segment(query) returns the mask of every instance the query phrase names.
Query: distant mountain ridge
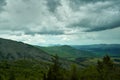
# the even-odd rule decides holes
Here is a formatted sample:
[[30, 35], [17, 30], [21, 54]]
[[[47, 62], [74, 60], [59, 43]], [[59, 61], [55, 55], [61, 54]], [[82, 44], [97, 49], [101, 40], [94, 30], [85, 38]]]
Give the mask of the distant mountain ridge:
[[120, 56], [120, 44], [97, 44], [93, 45], [73, 45], [72, 47], [76, 48], [76, 49], [88, 51], [95, 53], [97, 53], [99, 55], [103, 56], [107, 54], [111, 56]]
[[70, 45], [72, 46], [66, 45], [62, 45], [52, 46], [46, 47], [34, 46], [20, 42], [0, 38], [0, 60], [5, 60], [5, 59], [9, 60], [24, 59], [33, 59], [37, 60], [50, 61], [51, 59], [51, 55], [55, 55], [56, 54], [62, 58], [64, 58], [70, 60], [74, 60], [80, 58], [84, 58], [99, 57], [103, 56], [107, 54], [111, 56], [115, 56], [120, 57], [120, 45], [118, 44], [111, 44], [109, 45], [105, 44], [89, 45]]
[[72, 46], [78, 48], [76, 47], [81, 48], [120, 48], [120, 44], [95, 44], [91, 45], [70, 45]]

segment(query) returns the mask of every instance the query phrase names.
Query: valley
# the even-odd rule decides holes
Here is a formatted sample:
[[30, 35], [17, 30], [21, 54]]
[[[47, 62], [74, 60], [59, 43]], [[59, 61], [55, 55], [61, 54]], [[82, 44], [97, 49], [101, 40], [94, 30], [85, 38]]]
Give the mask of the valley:
[[[75, 69], [75, 74], [78, 74], [82, 76], [79, 76], [79, 77], [75, 75], [74, 76], [82, 79], [84, 76], [85, 80], [89, 80], [86, 78], [90, 78], [90, 80], [93, 80], [92, 76], [95, 75], [98, 77], [99, 73], [96, 68], [97, 66], [95, 65], [99, 65], [99, 61], [104, 64], [104, 60], [107, 60], [107, 63], [104, 65], [108, 64], [107, 67], [109, 64], [108, 60], [112, 66], [114, 61], [114, 63], [115, 68], [118, 70], [120, 65], [119, 46], [119, 44], [116, 48], [115, 46], [110, 47], [112, 46], [107, 47], [102, 45], [102, 47], [97, 46], [97, 48], [93, 46], [78, 46], [68, 45], [52, 46], [44, 47], [31, 45], [20, 42], [0, 38], [0, 80], [36, 80], [41, 79], [39, 80], [44, 80], [44, 78], [48, 80], [53, 76], [57, 76], [58, 74], [62, 77], [57, 77], [63, 80], [70, 80], [71, 75], [74, 73], [74, 71], [71, 71]], [[115, 73], [114, 74], [114, 78], [115, 76], [116, 80], [119, 80], [119, 72]], [[52, 68], [53, 71], [55, 70], [55, 72], [53, 72], [52, 71], [50, 75], [49, 72]], [[60, 72], [57, 72], [55, 69], [60, 69]], [[114, 54], [113, 52], [119, 52]], [[108, 52], [110, 54], [105, 54]], [[81, 74], [84, 72], [85, 72], [85, 74]], [[78, 70], [77, 72], [76, 70], [77, 68]]]

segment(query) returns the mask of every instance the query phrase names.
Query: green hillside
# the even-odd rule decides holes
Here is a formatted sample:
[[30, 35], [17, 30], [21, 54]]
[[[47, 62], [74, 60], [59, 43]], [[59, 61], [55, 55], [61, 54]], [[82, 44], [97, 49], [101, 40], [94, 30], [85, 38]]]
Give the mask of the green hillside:
[[[52, 56], [48, 53], [47, 52], [47, 51], [41, 49], [31, 45], [20, 42], [9, 40], [0, 38], [0, 61], [6, 60], [7, 61], [25, 60], [31, 60], [39, 62], [39, 61], [45, 63], [51, 63], [51, 58], [53, 58], [53, 56]], [[69, 67], [70, 63], [71, 64], [75, 62], [72, 62], [66, 59], [60, 58], [60, 62], [64, 63], [63, 64], [63, 66], [68, 67]]]
[[80, 57], [94, 57], [97, 55], [90, 52], [81, 50], [78, 50], [70, 46], [66, 45], [63, 46], [59, 46], [45, 47], [38, 47], [41, 49], [52, 55], [58, 54], [57, 55], [63, 58], [66, 58], [70, 60], [73, 60]]
[[13, 40], [1, 39], [0, 37], [0, 60], [11, 60], [26, 59], [32, 59], [45, 61], [49, 61], [51, 58], [51, 56], [44, 51], [33, 46], [20, 42], [12, 41]]

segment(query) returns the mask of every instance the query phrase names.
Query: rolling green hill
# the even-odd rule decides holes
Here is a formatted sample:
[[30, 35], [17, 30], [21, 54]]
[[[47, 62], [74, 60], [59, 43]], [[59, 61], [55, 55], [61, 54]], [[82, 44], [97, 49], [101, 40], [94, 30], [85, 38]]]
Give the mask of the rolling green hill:
[[67, 45], [62, 45], [64, 46], [59, 46], [45, 47], [38, 47], [41, 49], [52, 55], [55, 55], [56, 54], [61, 57], [64, 58], [71, 60], [73, 60], [80, 57], [94, 57], [97, 55], [90, 52], [82, 50], [78, 50], [72, 47]]

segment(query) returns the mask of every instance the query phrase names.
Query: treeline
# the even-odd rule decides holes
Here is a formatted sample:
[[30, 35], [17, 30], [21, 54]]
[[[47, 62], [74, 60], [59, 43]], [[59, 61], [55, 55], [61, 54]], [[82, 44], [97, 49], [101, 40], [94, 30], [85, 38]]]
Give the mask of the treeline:
[[75, 64], [72, 64], [70, 68], [66, 67], [64, 67], [62, 63], [60, 61], [58, 56], [57, 55], [52, 58], [52, 64], [34, 61], [24, 60], [17, 61], [13, 62], [7, 61], [1, 61], [0, 64], [0, 80], [120, 80], [120, 69], [119, 65], [117, 65], [113, 62], [109, 56], [105, 56], [101, 61], [99, 59], [96, 65], [88, 66], [90, 67], [81, 68]]
[[59, 61], [58, 56], [55, 56], [53, 60], [53, 64], [54, 63], [49, 69], [47, 73], [48, 74], [44, 74], [43, 80], [120, 80], [120, 70], [119, 66], [115, 65], [114, 63], [109, 56], [102, 57], [104, 58], [100, 61], [98, 60], [97, 64], [92, 66], [90, 66], [86, 68], [82, 69], [76, 66], [77, 65], [72, 65], [70, 69], [70, 70], [62, 68], [62, 67]]

